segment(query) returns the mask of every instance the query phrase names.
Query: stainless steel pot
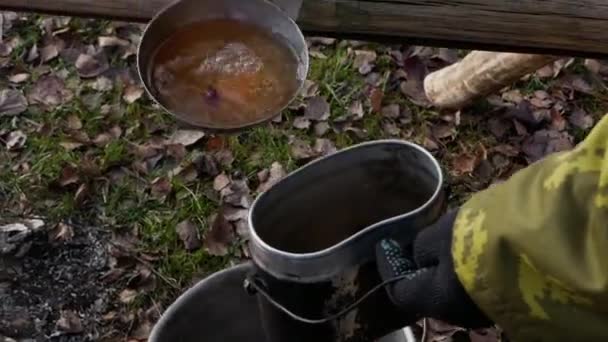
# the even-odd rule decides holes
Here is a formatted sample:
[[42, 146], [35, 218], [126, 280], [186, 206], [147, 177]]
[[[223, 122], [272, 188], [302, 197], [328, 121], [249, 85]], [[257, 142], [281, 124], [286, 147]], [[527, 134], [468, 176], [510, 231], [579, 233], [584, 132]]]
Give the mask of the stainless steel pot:
[[[266, 339], [256, 298], [247, 294], [243, 289], [243, 283], [247, 274], [254, 270], [254, 266], [250, 263], [245, 263], [214, 274], [201, 281], [183, 294], [168, 308], [154, 328], [149, 338], [149, 342], [265, 342]], [[411, 332], [401, 331], [383, 338], [377, 342], [416, 342]]]
[[[299, 65], [295, 76], [300, 89], [305, 81], [309, 65], [308, 49], [303, 35], [296, 23], [283, 11], [276, 4], [263, 0], [178, 0], [157, 14], [147, 26], [139, 46], [137, 61], [140, 76], [147, 92], [162, 108], [184, 123], [213, 132], [228, 132], [242, 130], [262, 123], [272, 119], [285, 108], [275, 108], [261, 119], [251, 122], [244, 122], [234, 126], [224, 126], [217, 124], [208, 124], [202, 125], [196, 118], [198, 113], [186, 113], [174, 111], [164, 107], [163, 103], [159, 101], [152, 76], [153, 61], [155, 53], [164, 41], [181, 28], [192, 23], [215, 19], [234, 19], [256, 25], [261, 28], [273, 34], [279, 42], [290, 48], [298, 58]], [[292, 101], [297, 95], [299, 88], [291, 96]]]
[[424, 149], [414, 144], [396, 140], [370, 142], [352, 147], [310, 164], [288, 176], [257, 199], [251, 209], [249, 221], [251, 238], [250, 251], [265, 290], [273, 298], [260, 298], [264, 323], [271, 342], [287, 341], [296, 342], [314, 341], [318, 342], [371, 341], [405, 325], [399, 311], [392, 306], [383, 290], [377, 292], [350, 313], [323, 324], [310, 324], [287, 315], [268, 299], [272, 299], [299, 316], [315, 321], [339, 311], [359, 298], [381, 282], [376, 270], [374, 259], [375, 246], [382, 238], [395, 237], [402, 241], [409, 241], [423, 228], [435, 221], [443, 210], [442, 174], [438, 162]]

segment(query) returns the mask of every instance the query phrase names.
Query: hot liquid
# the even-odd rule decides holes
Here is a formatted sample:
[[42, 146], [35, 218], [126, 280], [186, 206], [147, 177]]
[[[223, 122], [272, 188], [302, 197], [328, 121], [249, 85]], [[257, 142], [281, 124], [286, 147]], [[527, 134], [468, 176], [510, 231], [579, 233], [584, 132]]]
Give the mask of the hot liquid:
[[192, 24], [180, 30], [162, 44], [154, 57], [152, 72], [156, 95], [161, 103], [168, 109], [186, 117], [188, 122], [209, 127], [226, 128], [237, 127], [261, 121], [276, 113], [289, 102], [299, 85], [297, 77], [298, 59], [290, 49], [266, 31], [254, 25], [230, 19], [219, 19]]

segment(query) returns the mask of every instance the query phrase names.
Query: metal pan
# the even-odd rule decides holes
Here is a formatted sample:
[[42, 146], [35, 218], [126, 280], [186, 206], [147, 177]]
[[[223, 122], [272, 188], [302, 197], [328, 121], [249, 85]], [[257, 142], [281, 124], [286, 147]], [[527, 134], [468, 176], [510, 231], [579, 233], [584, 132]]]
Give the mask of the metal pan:
[[218, 133], [239, 131], [269, 121], [287, 107], [288, 102], [281, 108], [274, 108], [258, 121], [242, 122], [232, 126], [210, 123], [201, 124], [196, 118], [198, 113], [184, 113], [166, 108], [160, 100], [152, 78], [153, 59], [159, 47], [173, 34], [180, 29], [193, 23], [216, 19], [234, 19], [258, 26], [274, 35], [280, 43], [284, 44], [292, 50], [298, 59], [298, 67], [295, 76], [297, 80], [298, 87], [291, 95], [289, 103], [296, 97], [306, 78], [308, 72], [309, 62], [308, 50], [303, 34], [293, 19], [276, 5], [264, 0], [179, 0], [158, 13], [147, 26], [139, 46], [137, 61], [140, 76], [147, 92], [163, 109], [176, 117], [179, 121], [204, 130]]

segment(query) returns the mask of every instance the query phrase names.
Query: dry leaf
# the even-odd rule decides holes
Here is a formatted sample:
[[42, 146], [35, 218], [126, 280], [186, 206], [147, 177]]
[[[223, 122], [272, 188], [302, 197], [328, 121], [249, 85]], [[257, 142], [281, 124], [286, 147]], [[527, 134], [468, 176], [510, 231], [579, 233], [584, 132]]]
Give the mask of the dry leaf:
[[315, 155], [309, 143], [303, 140], [296, 138], [292, 143], [291, 152], [292, 156], [297, 160], [309, 159], [314, 157]]
[[144, 93], [144, 89], [140, 86], [132, 85], [128, 85], [125, 89], [123, 93], [123, 99], [126, 103], [131, 104], [138, 100], [142, 97]]
[[229, 177], [224, 173], [222, 173], [217, 176], [216, 176], [214, 180], [213, 185], [214, 190], [219, 192], [226, 188], [230, 185], [231, 181]]
[[180, 144], [171, 144], [166, 146], [167, 150], [166, 149], [167, 155], [167, 156], [172, 158], [178, 162], [181, 162], [185, 157], [187, 153], [186, 147], [184, 145]]
[[400, 89], [401, 93], [407, 96], [411, 102], [417, 105], [422, 106], [428, 106], [429, 102], [423, 87], [423, 83], [419, 81], [409, 79], [400, 83]]
[[310, 128], [311, 124], [310, 120], [308, 118], [301, 116], [297, 117], [296, 117], [293, 122], [293, 127], [297, 129], [305, 130], [309, 128]]
[[529, 133], [527, 129], [519, 120], [515, 119], [512, 120], [512, 121], [514, 125], [516, 132], [519, 136], [527, 136]]
[[310, 37], [306, 40], [311, 44], [319, 44], [327, 46], [335, 44], [336, 40], [335, 38], [321, 37]]
[[27, 73], [17, 73], [19, 74], [15, 74], [9, 77], [9, 81], [12, 83], [19, 84], [25, 82], [30, 79], [30, 77], [31, 75]]
[[10, 133], [6, 139], [6, 148], [9, 150], [16, 150], [22, 148], [27, 140], [27, 136], [21, 130], [17, 130]]
[[373, 112], [377, 113], [381, 111], [382, 107], [382, 102], [384, 97], [384, 93], [381, 89], [377, 88], [373, 88], [370, 95], [370, 101], [371, 107]]
[[22, 113], [26, 111], [28, 107], [28, 103], [27, 100], [21, 91], [17, 90], [9, 89], [5, 89], [0, 92], [0, 117], [5, 116], [14, 116]]
[[225, 205], [221, 207], [224, 214], [224, 216], [228, 221], [232, 222], [242, 220], [247, 220], [249, 215], [249, 209], [245, 208], [239, 208], [231, 206]]
[[103, 54], [98, 54], [93, 56], [86, 54], [80, 54], [76, 60], [75, 65], [80, 77], [85, 78], [91, 78], [96, 77], [109, 69], [109, 65], [107, 60]]
[[514, 103], [515, 104], [519, 104], [523, 99], [523, 95], [522, 95], [520, 90], [518, 89], [513, 89], [502, 94], [502, 99], [508, 102]]
[[180, 239], [184, 244], [184, 248], [188, 251], [193, 251], [201, 247], [201, 243], [198, 231], [198, 227], [189, 220], [187, 220], [178, 224], [175, 229]]
[[309, 55], [313, 58], [319, 59], [323, 60], [328, 58], [327, 55], [326, 55], [320, 51], [319, 51], [315, 49], [310, 49], [309, 51]]
[[218, 151], [223, 149], [227, 147], [228, 143], [225, 136], [210, 136], [207, 140], [207, 141], [205, 145], [205, 150], [210, 151]]
[[553, 63], [549, 65], [547, 65], [536, 71], [536, 75], [541, 79], [545, 79], [554, 77]]
[[481, 329], [469, 331], [470, 342], [498, 342], [502, 341], [501, 334], [497, 329], [493, 328], [489, 328], [487, 329]]
[[108, 91], [113, 89], [113, 81], [108, 78], [104, 76], [100, 76], [96, 78], [96, 80], [91, 84], [91, 88], [95, 90], [103, 92]]
[[398, 136], [401, 134], [401, 131], [397, 125], [391, 122], [383, 122], [382, 125], [383, 131], [387, 134], [391, 136], [397, 137]]
[[407, 58], [404, 62], [403, 68], [407, 74], [406, 81], [400, 83], [400, 91], [405, 95], [408, 96], [413, 103], [422, 106], [428, 106], [429, 102], [426, 96], [423, 85], [424, 79], [428, 73], [428, 70], [425, 64], [421, 59], [419, 55], [418, 56], [414, 55], [414, 56]]
[[179, 144], [183, 145], [187, 147], [196, 143], [206, 135], [203, 131], [197, 130], [187, 130], [179, 130], [173, 133], [173, 135], [169, 138], [168, 143], [171, 144]]
[[93, 139], [93, 143], [98, 146], [100, 147], [104, 147], [110, 143], [113, 139], [112, 135], [108, 133], [101, 133]]
[[39, 50], [41, 61], [42, 63], [46, 63], [52, 60], [58, 56], [59, 54], [59, 48], [57, 44], [52, 43], [44, 47]]
[[133, 302], [137, 296], [138, 292], [138, 291], [131, 289], [126, 289], [122, 291], [121, 291], [119, 295], [119, 299], [121, 303], [125, 304], [129, 304]]
[[83, 144], [87, 144], [91, 142], [91, 138], [90, 140], [89, 137], [86, 132], [82, 131], [71, 131], [69, 135], [70, 138], [75, 141]]
[[535, 134], [525, 140], [522, 146], [522, 150], [529, 158], [532, 163], [543, 158], [552, 153], [573, 149], [573, 138], [566, 132], [559, 132], [551, 130], [540, 130], [533, 133]]
[[122, 129], [117, 125], [116, 125], [111, 128], [110, 127], [109, 134], [115, 139], [119, 139], [122, 135]]
[[223, 201], [234, 206], [246, 208], [250, 207], [253, 200], [248, 184], [246, 179], [235, 180], [233, 179], [230, 185], [226, 188], [222, 189], [220, 193]]
[[465, 329], [433, 319], [427, 319], [427, 341], [434, 342], [440, 342], [457, 341], [460, 339], [456, 339], [454, 335], [458, 333], [464, 333]]
[[61, 222], [61, 224], [60, 222], [52, 233], [52, 238], [54, 241], [58, 241], [67, 242], [72, 240], [74, 236], [74, 231], [72, 226]]
[[133, 338], [137, 340], [147, 340], [150, 335], [151, 332], [153, 327], [151, 323], [147, 321], [145, 321], [140, 323], [136, 329], [132, 332], [131, 338]]
[[230, 246], [235, 238], [232, 225], [224, 216], [222, 210], [220, 212], [211, 216], [208, 222], [211, 222], [211, 226], [209, 230], [205, 235], [204, 240], [204, 246], [210, 255], [219, 256], [224, 256], [228, 254]]
[[214, 154], [215, 159], [223, 166], [228, 169], [232, 167], [232, 163], [233, 163], [235, 159], [233, 154], [230, 150], [226, 149], [221, 150], [217, 151]]
[[12, 53], [13, 49], [13, 48], [9, 43], [0, 41], [0, 57], [7, 57]]
[[324, 121], [328, 119], [330, 115], [330, 108], [329, 104], [325, 98], [320, 96], [316, 96], [307, 100], [307, 103], [304, 116], [308, 119], [315, 121]]
[[369, 73], [373, 68], [373, 64], [377, 58], [377, 55], [375, 51], [359, 50], [354, 50], [355, 56], [353, 63], [353, 66], [358, 69], [359, 73], [365, 75]]
[[82, 122], [78, 116], [74, 114], [71, 115], [67, 117], [67, 127], [72, 130], [78, 130], [82, 128], [83, 126]]
[[433, 58], [439, 59], [445, 62], [445, 66], [452, 64], [458, 61], [459, 60], [458, 51], [459, 50], [453, 49], [444, 48], [440, 48], [438, 49], [438, 53], [433, 56]]
[[264, 192], [268, 190], [286, 176], [287, 174], [285, 170], [281, 164], [275, 161], [271, 166], [269, 172], [268, 177], [261, 183], [257, 189], [258, 193]]
[[535, 97], [531, 99], [530, 100], [531, 105], [537, 108], [550, 108], [553, 104], [553, 100], [549, 98], [550, 99], [543, 99], [536, 97]]
[[360, 120], [363, 118], [364, 114], [363, 106], [362, 102], [357, 100], [357, 101], [352, 102], [347, 111], [349, 117], [353, 118], [355, 120]]
[[505, 119], [501, 118], [493, 117], [488, 122], [489, 129], [492, 134], [496, 137], [498, 138], [502, 138], [507, 133], [511, 126], [509, 121]]
[[163, 201], [172, 190], [172, 185], [170, 180], [166, 177], [160, 177], [152, 181], [151, 187], [151, 195], [156, 198]]
[[397, 104], [391, 104], [382, 108], [381, 112], [382, 116], [388, 118], [392, 119], [396, 119], [400, 117], [401, 113], [400, 112], [400, 106]]
[[581, 129], [586, 130], [594, 126], [594, 118], [590, 115], [586, 113], [586, 111], [580, 108], [576, 108], [569, 117], [569, 121], [572, 125]]
[[320, 138], [315, 140], [315, 144], [313, 148], [314, 152], [319, 156], [325, 156], [337, 152], [337, 148], [336, 147], [332, 141], [328, 139], [320, 139]]
[[315, 82], [309, 79], [305, 80], [301, 90], [300, 92], [300, 96], [307, 98], [312, 97], [316, 95], [318, 91], [318, 84]]
[[62, 169], [60, 177], [58, 182], [61, 187], [65, 187], [69, 185], [78, 183], [80, 181], [80, 177], [78, 171], [75, 167], [69, 166], [67, 166]]
[[550, 120], [550, 112], [543, 110], [535, 110], [529, 101], [523, 99], [517, 106], [509, 108], [504, 115], [509, 118], [516, 118], [520, 122], [527, 126], [535, 128], [539, 126], [542, 122]]
[[68, 140], [60, 143], [58, 144], [67, 150], [70, 151], [77, 149], [85, 145], [84, 144], [84, 143], [77, 141], [72, 140]]
[[478, 163], [478, 158], [475, 156], [465, 153], [455, 157], [452, 162], [452, 170], [454, 174], [458, 176], [472, 173], [475, 169]]
[[314, 129], [315, 135], [320, 137], [321, 136], [325, 135], [329, 130], [330, 129], [330, 125], [326, 122], [319, 122], [315, 124]]
[[38, 80], [28, 94], [28, 99], [33, 103], [37, 103], [45, 106], [49, 109], [56, 107], [70, 100], [73, 95], [71, 91], [66, 88], [63, 80], [56, 76], [43, 76]]
[[36, 44], [35, 43], [29, 51], [26, 60], [26, 61], [30, 63], [37, 59], [40, 55], [39, 54], [39, 50]]
[[[235, 230], [238, 236], [247, 241], [250, 237], [250, 233], [248, 221], [245, 219], [241, 220], [240, 220], [233, 223], [235, 227]], [[246, 253], [247, 257], [248, 257], [249, 253]]]
[[438, 139], [443, 139], [451, 137], [454, 135], [454, 129], [452, 125], [446, 124], [437, 124], [432, 127], [433, 136]]
[[559, 131], [561, 131], [565, 130], [567, 126], [567, 122], [566, 120], [559, 111], [555, 110], [551, 110], [551, 129]]
[[600, 61], [599, 61], [595, 59], [585, 59], [584, 64], [584, 65], [591, 73], [596, 74], [600, 74], [602, 70], [605, 70], [605, 68]]
[[492, 148], [492, 151], [494, 151], [502, 154], [509, 157], [514, 157], [519, 155], [519, 150], [513, 146], [506, 144], [502, 144], [504, 145], [499, 145]]
[[77, 334], [83, 332], [83, 327], [80, 319], [78, 315], [74, 311], [66, 310], [61, 310], [59, 319], [56, 324], [58, 329], [66, 333]]

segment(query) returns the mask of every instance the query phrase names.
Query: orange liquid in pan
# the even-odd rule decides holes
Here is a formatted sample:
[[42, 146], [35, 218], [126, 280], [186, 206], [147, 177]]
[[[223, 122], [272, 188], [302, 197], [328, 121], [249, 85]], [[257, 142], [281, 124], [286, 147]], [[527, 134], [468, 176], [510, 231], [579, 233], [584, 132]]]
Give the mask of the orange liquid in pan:
[[263, 29], [251, 24], [229, 19], [219, 19], [192, 24], [178, 31], [163, 43], [155, 54], [152, 71], [156, 95], [161, 103], [168, 109], [188, 117], [190, 121], [199, 125], [216, 128], [236, 127], [264, 120], [288, 104], [299, 84], [297, 77], [298, 60], [292, 50]]

